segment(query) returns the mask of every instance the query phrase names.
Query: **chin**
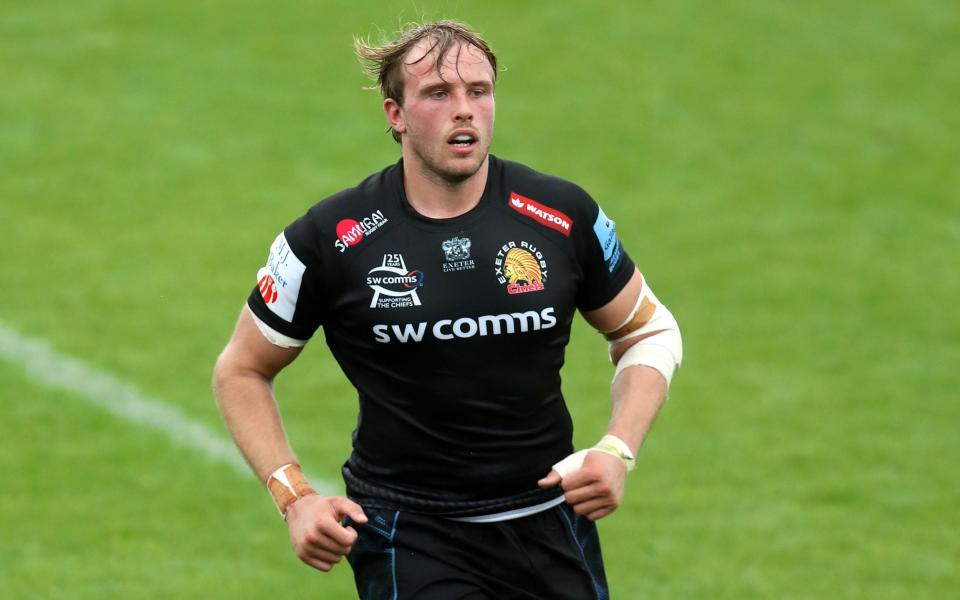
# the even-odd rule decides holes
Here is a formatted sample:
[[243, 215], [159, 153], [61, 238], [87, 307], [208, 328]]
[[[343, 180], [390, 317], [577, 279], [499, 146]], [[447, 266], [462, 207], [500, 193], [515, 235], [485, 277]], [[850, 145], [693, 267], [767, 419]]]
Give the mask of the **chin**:
[[438, 173], [446, 180], [452, 183], [460, 183], [468, 179], [477, 173], [483, 164], [487, 156], [486, 152], [478, 155], [456, 159], [450, 163], [444, 168], [438, 169]]
[[450, 183], [462, 183], [477, 173], [479, 166], [466, 169], [465, 167], [456, 169], [443, 170], [438, 173], [442, 178]]
[[480, 169], [486, 160], [488, 153], [488, 148], [477, 149], [477, 151], [467, 156], [458, 157], [449, 155], [446, 148], [426, 152], [414, 145], [412, 149], [414, 154], [420, 163], [419, 168], [429, 177], [435, 177], [451, 185], [460, 184], [474, 176]]

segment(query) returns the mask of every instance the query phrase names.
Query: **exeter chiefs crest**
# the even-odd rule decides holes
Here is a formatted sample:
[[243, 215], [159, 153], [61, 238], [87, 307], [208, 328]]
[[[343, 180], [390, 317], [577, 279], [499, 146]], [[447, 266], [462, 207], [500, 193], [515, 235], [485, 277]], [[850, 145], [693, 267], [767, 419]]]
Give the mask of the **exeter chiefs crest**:
[[420, 270], [407, 270], [402, 255], [395, 253], [384, 255], [382, 264], [369, 270], [366, 282], [374, 292], [370, 308], [398, 308], [422, 305], [416, 291], [422, 285], [424, 276]]
[[547, 278], [547, 264], [542, 253], [534, 246], [524, 241], [518, 243], [511, 241], [501, 247], [494, 262], [498, 281], [502, 284], [506, 284], [508, 293], [512, 295], [540, 291], [546, 288], [544, 284]]

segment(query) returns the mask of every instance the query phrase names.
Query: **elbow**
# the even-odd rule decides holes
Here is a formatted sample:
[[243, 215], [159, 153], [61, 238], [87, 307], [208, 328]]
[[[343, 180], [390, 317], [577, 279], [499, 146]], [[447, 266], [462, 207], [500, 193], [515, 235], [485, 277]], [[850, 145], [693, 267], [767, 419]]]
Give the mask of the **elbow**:
[[616, 368], [614, 379], [622, 371], [630, 366], [643, 365], [656, 369], [664, 378], [669, 386], [674, 374], [680, 367], [683, 353], [682, 338], [679, 327], [674, 317], [665, 306], [659, 305], [654, 316], [644, 329], [629, 337], [610, 344], [610, 357]]
[[215, 362], [212, 373], [212, 386], [215, 398], [221, 407], [229, 396], [228, 390], [250, 385], [271, 387], [273, 380], [273, 375], [269, 375], [244, 353], [236, 349], [232, 344], [228, 344]]
[[221, 391], [225, 388], [230, 378], [230, 368], [229, 361], [226, 357], [228, 351], [225, 349], [218, 357], [214, 364], [212, 372], [211, 384], [215, 399], [220, 406], [222, 399], [222, 395]]
[[219, 356], [215, 362], [213, 367], [211, 383], [214, 395], [218, 405], [222, 407], [228, 395], [225, 391], [234, 385], [234, 383], [244, 378], [245, 374], [245, 370], [235, 357], [235, 353], [230, 351], [232, 346], [228, 345]]

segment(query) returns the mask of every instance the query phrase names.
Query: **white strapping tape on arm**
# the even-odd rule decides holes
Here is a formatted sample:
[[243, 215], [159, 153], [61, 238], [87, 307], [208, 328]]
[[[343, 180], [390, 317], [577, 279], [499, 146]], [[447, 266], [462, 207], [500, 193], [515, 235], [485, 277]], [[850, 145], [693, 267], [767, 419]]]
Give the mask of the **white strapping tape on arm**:
[[672, 323], [672, 327], [651, 336], [633, 345], [622, 355], [617, 363], [613, 380], [625, 369], [632, 366], [643, 365], [656, 369], [665, 378], [668, 387], [674, 374], [681, 364], [682, 356], [682, 342], [679, 329], [673, 316], [666, 308], [661, 306], [658, 310], [664, 313], [658, 327], [663, 329], [663, 324], [668, 321]]
[[305, 346], [308, 341], [295, 339], [280, 333], [276, 331], [263, 321], [246, 305], [246, 308], [261, 334], [273, 345], [283, 348], [299, 348]]
[[673, 375], [682, 362], [682, 340], [678, 324], [672, 314], [656, 297], [644, 279], [641, 291], [633, 309], [622, 323], [611, 331], [616, 331], [630, 323], [641, 308], [645, 298], [655, 307], [654, 313], [643, 326], [621, 337], [609, 341], [611, 349], [615, 344], [638, 336], [649, 335], [629, 348], [616, 364], [613, 380], [625, 369], [631, 366], [642, 365], [652, 367], [662, 374], [669, 386]]

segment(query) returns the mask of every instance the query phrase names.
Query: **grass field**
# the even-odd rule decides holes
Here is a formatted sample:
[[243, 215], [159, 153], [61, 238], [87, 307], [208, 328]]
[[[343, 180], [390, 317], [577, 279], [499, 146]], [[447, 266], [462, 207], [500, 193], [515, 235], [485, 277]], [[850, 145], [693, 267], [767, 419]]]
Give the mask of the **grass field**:
[[[422, 16], [461, 18], [486, 33], [506, 68], [499, 81], [496, 153], [581, 183], [617, 219], [625, 244], [684, 328], [685, 362], [629, 484], [624, 507], [600, 524], [614, 598], [949, 598], [960, 589], [960, 174], [960, 7], [948, 0], [913, 2], [567, 2], [265, 3], [7, 0], [0, 16], [0, 326], [80, 360], [227, 437], [209, 391], [210, 371], [275, 234], [306, 207], [395, 160], [397, 152], [351, 52], [351, 34], [374, 34]], [[325, 575], [306, 568], [290, 553], [284, 527], [257, 481], [202, 453], [95, 407], [78, 392], [42, 383], [13, 352], [0, 360], [0, 598], [204, 598], [355, 597], [348, 566]], [[355, 422], [356, 398], [321, 343], [314, 343], [277, 383], [293, 446], [310, 472], [335, 481]], [[602, 341], [578, 321], [563, 377], [581, 446], [597, 439], [607, 418], [608, 373]]]

